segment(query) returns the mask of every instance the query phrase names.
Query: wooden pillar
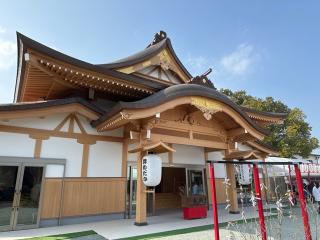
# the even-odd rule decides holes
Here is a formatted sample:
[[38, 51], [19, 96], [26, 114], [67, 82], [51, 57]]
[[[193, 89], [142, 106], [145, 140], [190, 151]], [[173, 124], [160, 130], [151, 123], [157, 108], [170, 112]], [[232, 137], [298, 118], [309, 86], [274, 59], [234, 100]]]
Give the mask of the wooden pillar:
[[135, 225], [138, 226], [142, 226], [147, 225], [147, 202], [146, 187], [143, 183], [142, 178], [142, 159], [144, 155], [144, 153], [142, 152], [138, 152], [137, 155], [137, 187], [136, 206], [136, 218]]
[[41, 158], [41, 152], [43, 140], [48, 140], [49, 138], [49, 136], [44, 134], [30, 134], [29, 137], [35, 140], [34, 154], [34, 158], [37, 159]]
[[88, 167], [89, 155], [89, 151], [90, 145], [88, 144], [83, 144], [83, 149], [82, 162], [81, 173], [81, 177], [87, 177]]
[[[234, 166], [233, 164], [226, 164], [226, 173], [227, 177], [229, 180], [230, 185], [228, 189], [228, 194], [230, 202], [230, 204], [229, 213], [236, 214], [240, 213], [238, 206], [237, 192], [236, 185], [235, 173]], [[225, 154], [229, 154], [231, 152], [236, 150], [236, 144], [233, 142], [229, 142], [228, 144], [228, 148], [225, 152]]]
[[35, 142], [34, 157], [34, 158], [39, 159], [41, 154], [42, 143], [42, 139], [36, 139]]
[[232, 164], [226, 164], [227, 177], [229, 180], [231, 185], [229, 186], [228, 191], [229, 198], [231, 207], [229, 209], [229, 213], [236, 214], [240, 213], [239, 212], [237, 196], [236, 181], [235, 176], [234, 165]]
[[121, 176], [123, 177], [127, 177], [127, 168], [128, 152], [128, 139], [126, 139], [123, 141], [122, 152], [122, 171]]

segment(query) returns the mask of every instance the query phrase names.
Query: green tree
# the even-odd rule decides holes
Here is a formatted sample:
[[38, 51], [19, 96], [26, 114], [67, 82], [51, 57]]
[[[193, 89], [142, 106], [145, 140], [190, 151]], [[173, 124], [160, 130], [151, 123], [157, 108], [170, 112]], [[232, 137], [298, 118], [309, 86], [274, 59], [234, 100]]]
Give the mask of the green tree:
[[298, 155], [307, 158], [313, 150], [319, 147], [319, 142], [317, 138], [311, 136], [311, 131], [312, 129], [306, 121], [306, 116], [300, 109], [296, 108], [291, 109], [284, 103], [271, 97], [266, 97], [265, 99], [257, 98], [247, 94], [245, 91], [238, 91], [234, 92], [229, 89], [220, 89], [220, 92], [228, 96], [238, 105], [262, 111], [280, 113], [286, 113], [287, 117], [282, 124], [274, 124], [267, 126], [271, 134], [264, 139], [264, 142], [268, 145], [279, 150], [280, 156], [285, 157], [293, 157], [294, 155]]

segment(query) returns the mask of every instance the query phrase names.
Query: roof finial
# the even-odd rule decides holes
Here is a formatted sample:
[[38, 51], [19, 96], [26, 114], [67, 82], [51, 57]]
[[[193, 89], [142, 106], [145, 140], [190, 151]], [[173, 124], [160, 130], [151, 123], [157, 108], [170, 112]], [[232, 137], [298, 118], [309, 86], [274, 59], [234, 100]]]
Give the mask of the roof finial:
[[166, 32], [165, 32], [161, 30], [155, 34], [154, 37], [153, 41], [147, 46], [149, 47], [158, 43], [163, 40], [167, 38], [167, 36]]
[[190, 79], [188, 83], [191, 84], [196, 84], [201, 85], [215, 89], [216, 89], [214, 85], [211, 81], [207, 76], [212, 72], [212, 70], [210, 67], [207, 71], [200, 75], [194, 77]]

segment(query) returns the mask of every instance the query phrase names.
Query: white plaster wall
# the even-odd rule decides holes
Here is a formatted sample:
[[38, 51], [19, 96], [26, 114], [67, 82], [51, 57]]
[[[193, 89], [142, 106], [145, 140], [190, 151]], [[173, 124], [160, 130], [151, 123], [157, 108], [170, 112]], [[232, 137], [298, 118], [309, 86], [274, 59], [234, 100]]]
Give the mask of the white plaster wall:
[[[214, 165], [215, 173], [215, 177], [218, 178], [224, 178], [226, 177], [226, 173], [225, 164], [217, 163], [215, 164]], [[208, 153], [208, 160], [223, 160], [224, 155], [224, 151], [215, 151], [217, 152], [212, 152]]]
[[122, 153], [122, 143], [110, 142], [103, 142], [99, 141], [95, 144], [90, 146], [89, 156], [88, 169], [88, 177], [121, 177]]
[[51, 115], [44, 118], [38, 118], [40, 117], [34, 118], [12, 119], [8, 121], [0, 121], [1, 125], [9, 125], [22, 127], [35, 128], [48, 130], [52, 130], [68, 115], [65, 113], [59, 114]]
[[[34, 128], [48, 130], [52, 130], [60, 124], [69, 114], [65, 113], [59, 113], [57, 114], [51, 115], [44, 118], [38, 118], [40, 117], [34, 118], [13, 119], [6, 121], [0, 120], [0, 123], [3, 125], [17, 126], [21, 127]], [[90, 121], [85, 117], [80, 115], [76, 115], [84, 128], [88, 134], [122, 137], [123, 135], [123, 128], [119, 128], [114, 130], [102, 132], [97, 132], [97, 130], [91, 126]], [[68, 131], [69, 119], [60, 130], [62, 131]], [[74, 131], [77, 133], [81, 133], [77, 123], [75, 121], [74, 126]]]
[[204, 147], [200, 147], [184, 145], [173, 144], [173, 148], [177, 151], [173, 153], [173, 163], [176, 164], [184, 164], [201, 165], [205, 165], [204, 151]]
[[[123, 135], [123, 129], [122, 127], [117, 129], [111, 130], [112, 131], [97, 132], [96, 128], [93, 128], [90, 123], [85, 117], [78, 115], [77, 116], [78, 118], [82, 124], [87, 133], [90, 134], [98, 135], [111, 136], [122, 137]], [[74, 128], [75, 132], [79, 133], [81, 132], [77, 124], [76, 123]]]
[[[48, 140], [44, 140], [42, 144], [41, 157], [46, 158], [59, 158], [66, 159], [66, 177], [80, 177], [81, 175], [82, 156], [83, 150], [83, 145], [76, 142], [78, 141], [74, 139], [61, 138], [51, 137]], [[50, 173], [50, 177], [59, 177], [61, 173], [57, 168], [55, 172], [54, 168]]]
[[35, 144], [35, 140], [30, 138], [29, 137], [29, 136], [25, 134], [9, 133], [0, 132], [0, 156], [5, 156], [26, 157], [33, 157], [34, 153]]
[[46, 166], [46, 170], [45, 177], [49, 178], [62, 177], [63, 177], [64, 167], [63, 165], [59, 165], [49, 164]]

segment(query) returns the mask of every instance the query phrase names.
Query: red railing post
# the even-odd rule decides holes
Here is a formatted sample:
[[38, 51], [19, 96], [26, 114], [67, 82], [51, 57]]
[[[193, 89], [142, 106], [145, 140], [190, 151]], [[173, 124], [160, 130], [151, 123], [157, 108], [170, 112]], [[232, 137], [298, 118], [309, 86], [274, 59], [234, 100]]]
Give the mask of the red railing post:
[[211, 195], [212, 207], [212, 211], [214, 226], [214, 232], [215, 240], [219, 240], [219, 229], [218, 216], [217, 205], [216, 192], [215, 179], [214, 168], [212, 163], [211, 161], [209, 165], [209, 169], [211, 188]]
[[264, 215], [262, 202], [262, 198], [260, 184], [258, 168], [256, 164], [253, 164], [253, 173], [255, 189], [257, 201], [258, 210], [259, 216], [260, 226], [261, 236], [262, 240], [267, 240], [267, 236], [266, 232]]
[[304, 226], [305, 238], [307, 240], [312, 240], [312, 239], [309, 222], [307, 209], [306, 207], [306, 203], [304, 197], [303, 183], [302, 180], [300, 169], [297, 163], [294, 166], [296, 178], [298, 192], [301, 210], [302, 217]]

